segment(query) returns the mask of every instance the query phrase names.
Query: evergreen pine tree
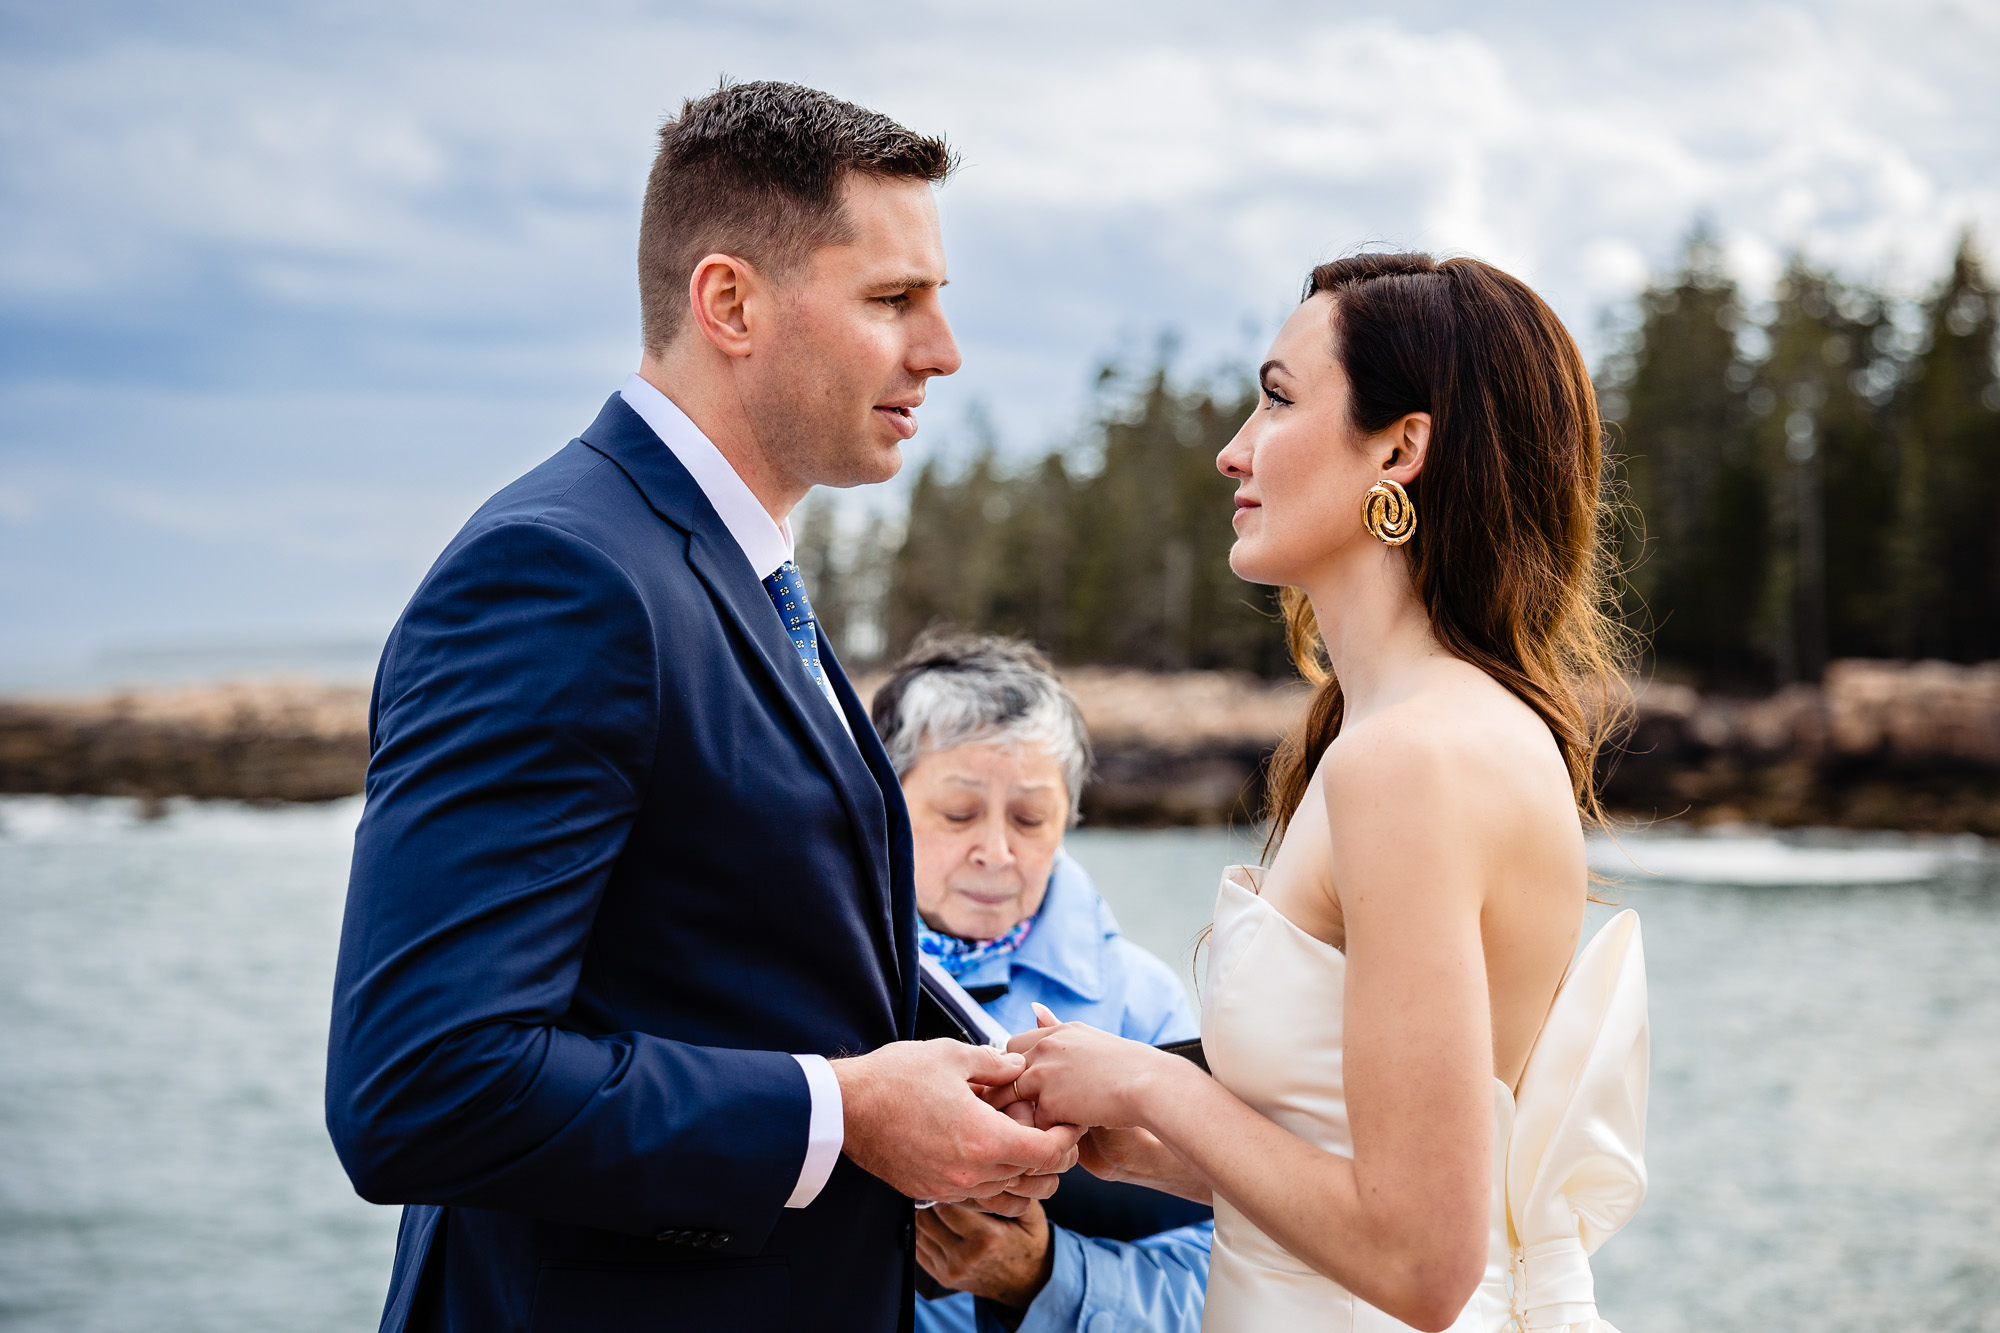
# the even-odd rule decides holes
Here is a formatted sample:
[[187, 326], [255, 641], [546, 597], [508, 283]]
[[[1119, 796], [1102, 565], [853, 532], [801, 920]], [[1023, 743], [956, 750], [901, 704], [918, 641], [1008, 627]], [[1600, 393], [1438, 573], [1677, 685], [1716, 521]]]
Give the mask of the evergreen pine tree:
[[966, 471], [956, 479], [947, 478], [938, 459], [926, 461], [912, 490], [904, 541], [894, 561], [886, 620], [889, 650], [896, 653], [928, 625], [943, 623], [972, 628], [996, 628], [994, 606], [1007, 598], [999, 585], [1004, 572], [1004, 526], [1013, 513], [1007, 481], [998, 472], [995, 447], [990, 438], [983, 440]]
[[820, 632], [841, 651], [847, 643], [851, 595], [844, 572], [836, 556], [837, 536], [833, 502], [823, 494], [814, 491], [800, 507], [793, 521], [795, 562], [799, 566]]
[[1902, 588], [1900, 649], [1904, 654], [1970, 661], [2000, 658], [2000, 383], [1996, 382], [1995, 298], [1968, 232], [1957, 251], [1951, 273], [1926, 310], [1927, 346], [1907, 368], [1897, 407], [1902, 473], [1898, 531]]
[[1761, 632], [1770, 504], [1748, 429], [1747, 372], [1737, 357], [1734, 337], [1743, 315], [1736, 288], [1723, 270], [1719, 248], [1705, 229], [1698, 227], [1688, 242], [1683, 268], [1668, 283], [1649, 288], [1641, 297], [1642, 324], [1610, 375], [1605, 396], [1620, 430], [1613, 436], [1623, 454], [1631, 504], [1622, 553], [1634, 602], [1627, 610], [1649, 629], [1658, 662], [1687, 669], [1708, 682], [1761, 685], [1770, 675], [1769, 635]]
[[1254, 395], [1177, 389], [1163, 369], [1155, 371], [1129, 400], [1116, 394], [1124, 378], [1112, 370], [1100, 378], [1108, 393], [1098, 407], [1096, 466], [1078, 477], [1059, 453], [1017, 472], [1002, 471], [990, 439], [959, 477], [947, 477], [935, 461], [924, 466], [913, 487], [905, 539], [894, 560], [887, 614], [888, 647], [895, 652], [927, 625], [938, 622], [1031, 638], [1061, 660], [1162, 669], [1231, 667], [1278, 675], [1289, 669], [1269, 590], [1243, 583], [1228, 569], [1232, 483], [1215, 469], [1214, 458], [1248, 413]]
[[1224, 394], [1199, 389], [1177, 390], [1159, 368], [1125, 409], [1108, 414], [1102, 428], [1102, 466], [1078, 490], [1076, 554], [1070, 599], [1072, 648], [1078, 660], [1109, 662], [1152, 669], [1237, 668], [1274, 676], [1289, 671], [1271, 590], [1243, 583], [1228, 568], [1234, 483], [1217, 471], [1214, 459], [1246, 417], [1256, 397], [1248, 388]]
[[1896, 380], [1896, 368], [1879, 350], [1877, 334], [1886, 327], [1881, 299], [1815, 270], [1795, 255], [1777, 285], [1775, 316], [1766, 328], [1770, 349], [1748, 397], [1758, 458], [1766, 474], [1771, 546], [1764, 596], [1765, 633], [1778, 682], [1817, 680], [1829, 656], [1883, 656], [1891, 647], [1892, 566], [1889, 540], [1893, 525], [1896, 459], [1878, 403]]

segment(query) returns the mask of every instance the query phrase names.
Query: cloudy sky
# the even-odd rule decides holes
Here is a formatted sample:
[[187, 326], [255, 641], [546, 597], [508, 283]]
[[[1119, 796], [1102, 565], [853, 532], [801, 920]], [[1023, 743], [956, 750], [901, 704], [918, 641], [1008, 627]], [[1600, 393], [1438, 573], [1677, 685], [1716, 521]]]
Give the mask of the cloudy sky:
[[1608, 324], [1648, 275], [1670, 266], [1694, 217], [1710, 218], [1744, 282], [1761, 288], [1791, 248], [1850, 274], [1919, 295], [1968, 224], [2000, 248], [2000, 8], [1990, 0], [1837, 0], [1803, 5], [1687, 0], [1674, 6], [1424, 0], [1401, 4], [978, 2], [481, 3], [0, 3], [0, 687], [83, 685], [168, 671], [179, 650], [377, 642], [433, 555], [484, 496], [576, 433], [637, 359], [631, 263], [640, 189], [660, 118], [723, 76], [807, 81], [953, 139], [967, 166], [941, 195], [965, 371], [934, 388], [916, 450], [962, 449], [975, 403], [1021, 455], [1073, 436], [1097, 364], [1146, 361], [1167, 329], [1190, 375], [1249, 364], [1313, 262], [1372, 242], [1476, 254], [1522, 274], [1549, 297], [1596, 360]]

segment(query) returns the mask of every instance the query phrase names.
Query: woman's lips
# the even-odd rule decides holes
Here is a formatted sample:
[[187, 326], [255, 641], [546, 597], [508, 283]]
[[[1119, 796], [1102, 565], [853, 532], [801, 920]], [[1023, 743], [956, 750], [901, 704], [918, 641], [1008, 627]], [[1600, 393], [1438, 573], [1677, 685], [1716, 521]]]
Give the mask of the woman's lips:
[[917, 431], [917, 421], [912, 410], [908, 408], [897, 407], [875, 406], [872, 411], [889, 423], [900, 439], [905, 440], [912, 438]]
[[993, 906], [1002, 905], [1016, 900], [1019, 895], [1017, 890], [988, 890], [984, 891], [959, 888], [954, 891], [968, 899], [982, 905]]

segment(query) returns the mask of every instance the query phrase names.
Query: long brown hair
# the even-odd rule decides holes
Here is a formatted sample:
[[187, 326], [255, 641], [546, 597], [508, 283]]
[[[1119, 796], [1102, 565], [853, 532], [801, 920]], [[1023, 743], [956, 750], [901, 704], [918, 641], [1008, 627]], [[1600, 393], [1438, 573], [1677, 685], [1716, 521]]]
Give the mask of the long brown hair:
[[[1601, 426], [1591, 381], [1574, 341], [1552, 310], [1525, 284], [1483, 262], [1415, 254], [1361, 254], [1315, 267], [1301, 299], [1331, 294], [1333, 348], [1350, 384], [1350, 419], [1359, 432], [1376, 435], [1412, 411], [1430, 413], [1432, 427], [1424, 470], [1407, 488], [1421, 521], [1405, 552], [1434, 631], [1447, 651], [1487, 672], [1532, 707], [1553, 733], [1566, 765], [1580, 815], [1603, 822], [1593, 777], [1597, 752], [1630, 710], [1624, 674], [1632, 652], [1629, 635], [1612, 613], [1615, 572], [1605, 535], [1612, 496], [1606, 486]], [[1341, 730], [1345, 704], [1304, 592], [1290, 587], [1281, 593], [1291, 657], [1316, 689], [1303, 723], [1285, 738], [1274, 758], [1267, 790], [1268, 852], [1282, 840], [1321, 757]]]

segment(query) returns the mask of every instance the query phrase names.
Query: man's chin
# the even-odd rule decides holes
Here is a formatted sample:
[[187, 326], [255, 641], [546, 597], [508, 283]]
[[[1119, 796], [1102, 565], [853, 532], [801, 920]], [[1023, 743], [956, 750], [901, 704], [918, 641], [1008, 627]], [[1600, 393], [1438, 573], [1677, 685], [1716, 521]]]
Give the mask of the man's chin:
[[888, 481], [898, 475], [904, 463], [904, 455], [901, 442], [899, 441], [879, 452], [875, 460], [877, 466], [864, 484]]
[[901, 471], [904, 461], [900, 440], [885, 445], [877, 442], [863, 455], [842, 460], [844, 464], [837, 475], [818, 478], [817, 484], [842, 489], [885, 482], [894, 478]]

